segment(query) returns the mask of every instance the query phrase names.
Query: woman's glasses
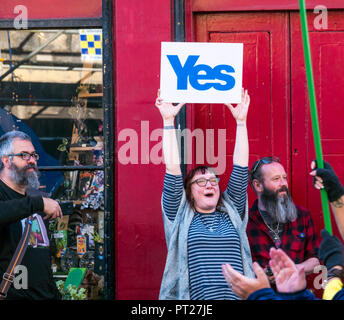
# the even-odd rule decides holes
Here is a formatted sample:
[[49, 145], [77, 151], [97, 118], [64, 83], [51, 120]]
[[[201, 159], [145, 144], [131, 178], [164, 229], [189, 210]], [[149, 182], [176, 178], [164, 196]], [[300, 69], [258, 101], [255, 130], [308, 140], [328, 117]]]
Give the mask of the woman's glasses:
[[212, 186], [214, 186], [218, 185], [220, 179], [217, 177], [213, 177], [208, 179], [202, 178], [200, 178], [192, 182], [191, 183], [191, 184], [196, 183], [197, 183], [197, 185], [201, 187], [205, 187], [206, 186], [208, 181], [209, 181]]

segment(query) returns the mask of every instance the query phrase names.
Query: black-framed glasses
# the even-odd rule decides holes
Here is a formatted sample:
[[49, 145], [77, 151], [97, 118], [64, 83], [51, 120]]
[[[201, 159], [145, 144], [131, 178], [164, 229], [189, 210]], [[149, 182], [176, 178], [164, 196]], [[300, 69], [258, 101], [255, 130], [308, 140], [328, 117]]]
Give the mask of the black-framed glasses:
[[212, 186], [214, 186], [218, 185], [220, 178], [216, 177], [213, 177], [208, 179], [204, 178], [200, 178], [192, 182], [191, 184], [196, 183], [197, 183], [197, 185], [201, 187], [205, 187], [206, 186], [208, 181], [209, 181]]
[[262, 164], [269, 164], [273, 162], [280, 162], [280, 158], [275, 156], [271, 156], [267, 157], [264, 157], [258, 160], [255, 164], [252, 170], [251, 171], [251, 176], [255, 176], [254, 175], [258, 169]]
[[19, 152], [21, 153], [11, 154], [7, 155], [10, 156], [17, 156], [22, 158], [22, 159], [27, 161], [30, 160], [31, 156], [35, 161], [38, 161], [40, 156], [35, 152], [31, 153], [25, 152]]

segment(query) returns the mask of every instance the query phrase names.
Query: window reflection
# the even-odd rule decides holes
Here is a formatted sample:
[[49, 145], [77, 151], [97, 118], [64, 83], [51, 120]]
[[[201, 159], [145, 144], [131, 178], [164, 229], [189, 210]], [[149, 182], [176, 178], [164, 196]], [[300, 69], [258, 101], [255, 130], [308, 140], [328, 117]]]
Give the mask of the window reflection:
[[[101, 46], [101, 30], [90, 29], [88, 30], [38, 30], [0, 31], [0, 45], [2, 65], [0, 77], [19, 64], [22, 64], [10, 73], [1, 81], [0, 94], [0, 107], [8, 112], [29, 126], [39, 138], [40, 142], [47, 153], [57, 160], [60, 165], [95, 165], [92, 150], [98, 151], [103, 149], [103, 142], [102, 75]], [[40, 47], [44, 47], [33, 55], [32, 54]], [[49, 42], [53, 37], [57, 37], [53, 41]], [[89, 49], [89, 55], [84, 51]], [[25, 60], [30, 56], [30, 60]]]
[[97, 299], [103, 295], [94, 289], [87, 279], [102, 279], [104, 272], [103, 258], [104, 254], [104, 170], [78, 171], [59, 171], [58, 166], [80, 166], [84, 165], [103, 166], [104, 154], [102, 94], [103, 83], [102, 78], [102, 31], [98, 29], [83, 30], [28, 30], [0, 31], [0, 135], [11, 130], [25, 131], [31, 138], [36, 150], [40, 155], [38, 167], [57, 167], [53, 170], [41, 171], [41, 191], [60, 201], [65, 218], [49, 223], [50, 241], [52, 247], [53, 273], [57, 279], [66, 279], [71, 268], [87, 268], [83, 284], [88, 290], [88, 299]]

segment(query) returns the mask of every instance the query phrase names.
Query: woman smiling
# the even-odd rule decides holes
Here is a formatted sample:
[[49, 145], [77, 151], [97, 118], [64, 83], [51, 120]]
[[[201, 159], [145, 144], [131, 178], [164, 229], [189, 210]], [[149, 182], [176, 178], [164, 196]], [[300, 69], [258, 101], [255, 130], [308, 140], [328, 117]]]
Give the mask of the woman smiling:
[[183, 103], [176, 105], [164, 102], [159, 91], [155, 106], [159, 109], [164, 125], [163, 144], [163, 151], [166, 169], [162, 199], [162, 208], [165, 234], [167, 243], [167, 258], [159, 295], [159, 299], [226, 300], [239, 299], [231, 290], [222, 274], [221, 264], [229, 263], [239, 272], [250, 277], [254, 277], [249, 244], [246, 235], [247, 213], [247, 197], [246, 193], [248, 176], [248, 141], [246, 121], [250, 100], [247, 91], [242, 90], [242, 101], [235, 107], [227, 104], [237, 124], [235, 145], [233, 157], [233, 169], [225, 192], [221, 193], [219, 186], [219, 178], [213, 168], [205, 166], [199, 166], [190, 171], [183, 182], [180, 166], [180, 162], [177, 139], [174, 124], [175, 117], [182, 107]]

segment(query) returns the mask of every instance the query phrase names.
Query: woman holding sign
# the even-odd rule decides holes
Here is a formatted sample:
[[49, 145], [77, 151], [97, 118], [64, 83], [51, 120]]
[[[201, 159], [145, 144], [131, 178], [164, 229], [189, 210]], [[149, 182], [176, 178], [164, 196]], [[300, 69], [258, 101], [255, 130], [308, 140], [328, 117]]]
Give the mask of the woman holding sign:
[[203, 166], [197, 167], [190, 171], [183, 182], [180, 165], [177, 137], [174, 125], [175, 118], [184, 103], [175, 105], [163, 101], [158, 90], [156, 105], [162, 116], [164, 128], [163, 141], [163, 151], [166, 169], [162, 199], [162, 208], [165, 234], [168, 248], [167, 258], [159, 295], [159, 299], [208, 300], [239, 299], [231, 290], [222, 274], [221, 264], [230, 263], [239, 272], [249, 277], [254, 277], [250, 249], [246, 234], [247, 214], [247, 197], [246, 193], [248, 177], [248, 142], [246, 121], [250, 100], [247, 91], [242, 90], [242, 101], [234, 108], [231, 104], [227, 105], [237, 123], [235, 148], [233, 158], [233, 170], [225, 192], [221, 193], [218, 183], [219, 179], [215, 171], [210, 167]]

